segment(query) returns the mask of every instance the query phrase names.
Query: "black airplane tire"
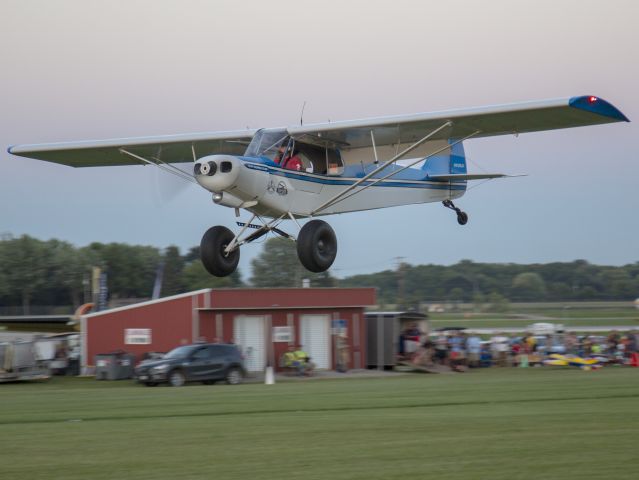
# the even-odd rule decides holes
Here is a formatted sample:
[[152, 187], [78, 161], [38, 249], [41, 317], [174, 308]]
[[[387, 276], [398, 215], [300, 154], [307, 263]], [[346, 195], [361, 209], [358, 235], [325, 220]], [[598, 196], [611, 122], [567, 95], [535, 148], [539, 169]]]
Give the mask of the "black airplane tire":
[[319, 273], [328, 270], [335, 260], [337, 252], [337, 241], [336, 236], [331, 226], [327, 223], [321, 220], [312, 220], [304, 225], [300, 231], [297, 241], [297, 251], [299, 260], [306, 269], [312, 272]]
[[468, 214], [462, 211], [460, 212], [459, 212], [457, 216], [457, 220], [460, 225], [465, 225], [468, 221]]
[[215, 226], [208, 229], [202, 238], [200, 248], [201, 260], [206, 270], [211, 274], [217, 277], [224, 277], [230, 275], [236, 270], [240, 256], [240, 250], [237, 248], [226, 256], [224, 250], [228, 244], [232, 241], [235, 236], [229, 229], [223, 226]]

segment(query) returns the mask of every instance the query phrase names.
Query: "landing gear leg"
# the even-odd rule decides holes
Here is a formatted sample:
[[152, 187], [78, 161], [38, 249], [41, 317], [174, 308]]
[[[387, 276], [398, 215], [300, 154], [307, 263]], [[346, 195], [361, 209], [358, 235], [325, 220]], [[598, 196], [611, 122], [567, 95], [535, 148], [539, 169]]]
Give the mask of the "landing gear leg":
[[457, 220], [460, 225], [465, 225], [468, 221], [468, 217], [467, 213], [463, 212], [460, 208], [456, 207], [452, 201], [447, 199], [442, 202], [443, 206], [447, 208], [451, 209], [455, 211], [457, 215]]

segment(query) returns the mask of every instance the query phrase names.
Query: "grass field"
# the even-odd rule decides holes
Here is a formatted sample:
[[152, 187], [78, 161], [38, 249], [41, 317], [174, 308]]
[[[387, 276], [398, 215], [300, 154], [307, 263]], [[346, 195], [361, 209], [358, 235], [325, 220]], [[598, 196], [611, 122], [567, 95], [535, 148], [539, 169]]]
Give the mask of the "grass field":
[[489, 369], [458, 375], [402, 375], [380, 378], [321, 380], [281, 383], [271, 386], [260, 384], [144, 388], [128, 382], [99, 382], [92, 379], [56, 378], [47, 383], [0, 384], [0, 479], [331, 479], [568, 479], [599, 478], [636, 479], [639, 466], [638, 432], [639, 424], [639, 369], [609, 367], [597, 372], [543, 368], [519, 369]]
[[513, 304], [509, 313], [476, 313], [468, 311], [464, 312], [434, 313], [429, 314], [431, 325], [433, 329], [449, 326], [464, 326], [470, 328], [493, 328], [514, 327], [525, 328], [536, 322], [547, 322], [572, 327], [580, 326], [585, 327], [611, 327], [626, 326], [639, 328], [639, 311], [630, 304], [623, 308], [619, 307], [616, 302], [610, 302], [607, 307], [597, 306], [586, 306], [572, 305], [564, 309], [560, 309], [553, 306], [542, 308], [543, 304], [536, 305], [532, 304]]

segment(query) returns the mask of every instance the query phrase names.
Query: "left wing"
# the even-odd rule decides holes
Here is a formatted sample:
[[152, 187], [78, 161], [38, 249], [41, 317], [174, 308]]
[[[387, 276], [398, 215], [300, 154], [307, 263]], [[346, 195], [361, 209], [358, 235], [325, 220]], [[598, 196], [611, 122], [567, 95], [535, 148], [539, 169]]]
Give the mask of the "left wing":
[[515, 134], [625, 121], [630, 120], [611, 104], [601, 98], [593, 96], [578, 96], [576, 97], [436, 112], [365, 119], [289, 127], [288, 131], [294, 136], [301, 139], [333, 143], [343, 150], [373, 147], [373, 137], [376, 146], [411, 144], [446, 123], [451, 121], [451, 126], [430, 137], [430, 141], [437, 140], [459, 139], [471, 135], [476, 138], [489, 136]]
[[242, 154], [256, 131], [247, 129], [239, 131], [214, 132], [146, 137], [125, 138], [105, 140], [11, 146], [7, 151], [12, 154], [77, 167], [139, 165], [145, 163], [121, 152], [121, 148], [136, 155], [154, 160], [160, 163], [181, 163], [193, 161], [193, 150], [198, 158], [207, 155], [219, 153]]

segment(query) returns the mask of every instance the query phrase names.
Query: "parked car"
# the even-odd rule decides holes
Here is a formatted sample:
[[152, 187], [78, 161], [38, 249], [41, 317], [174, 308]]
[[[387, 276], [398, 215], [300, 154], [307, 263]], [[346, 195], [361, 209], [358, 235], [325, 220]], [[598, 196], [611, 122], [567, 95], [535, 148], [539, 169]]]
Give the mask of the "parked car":
[[135, 368], [135, 377], [137, 381], [148, 386], [154, 386], [160, 383], [165, 383], [177, 387], [191, 381], [197, 381], [207, 384], [211, 384], [223, 380], [230, 384], [240, 384], [246, 374], [241, 354], [236, 345], [228, 344], [196, 344], [177, 347], [166, 354], [161, 360], [148, 360], [141, 363]]

